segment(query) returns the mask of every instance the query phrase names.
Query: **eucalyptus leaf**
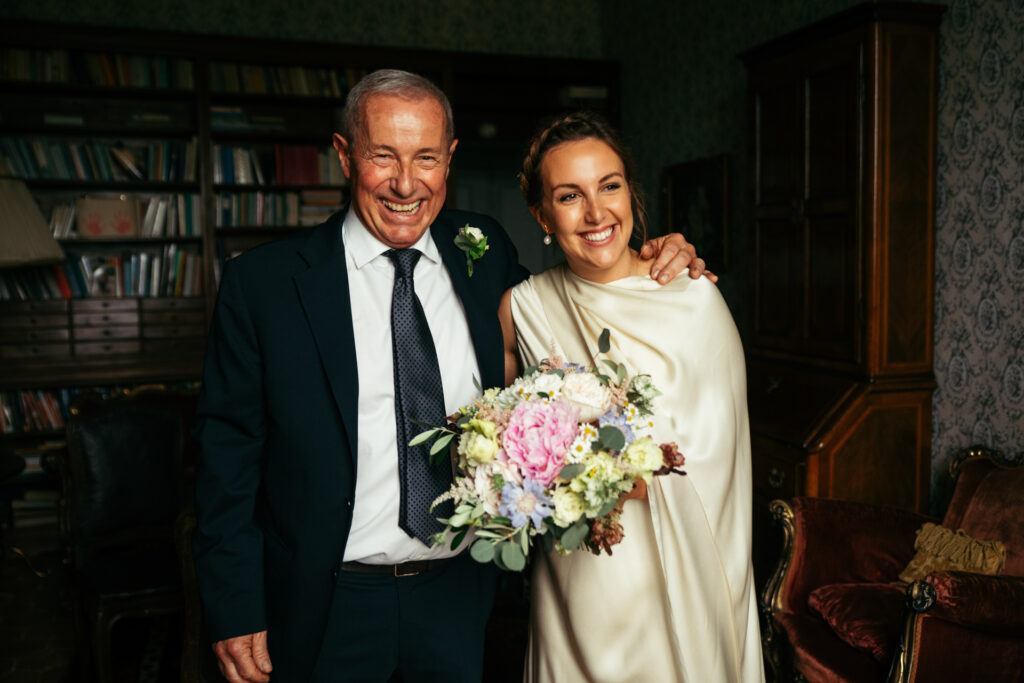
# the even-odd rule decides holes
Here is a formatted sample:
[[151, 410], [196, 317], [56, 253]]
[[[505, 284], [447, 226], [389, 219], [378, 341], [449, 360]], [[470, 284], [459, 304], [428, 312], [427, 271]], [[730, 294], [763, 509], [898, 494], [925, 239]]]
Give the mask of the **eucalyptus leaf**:
[[457, 420], [456, 425], [462, 428], [466, 424], [472, 419], [472, 415], [463, 415]]
[[491, 561], [495, 558], [495, 547], [489, 542], [483, 539], [479, 539], [473, 543], [470, 549], [470, 556], [476, 561], [482, 563], [487, 563]]
[[553, 369], [548, 372], [548, 374], [552, 374], [557, 376], [562, 379], [564, 379], [564, 371], [560, 369]]
[[561, 540], [563, 547], [571, 551], [577, 549], [586, 537], [589, 532], [589, 527], [583, 520], [579, 520], [562, 535]]
[[442, 451], [448, 447], [455, 435], [456, 434], [447, 434], [438, 438], [431, 447], [430, 454], [434, 455]]
[[617, 500], [613, 500], [605, 503], [600, 510], [597, 517], [603, 517], [611, 512], [616, 506], [618, 502]]
[[599, 438], [603, 446], [608, 449], [619, 451], [623, 449], [625, 445], [625, 437], [621, 429], [613, 425], [604, 425], [599, 430]]
[[610, 332], [608, 328], [604, 328], [601, 333], [599, 337], [598, 344], [599, 351], [602, 353], [607, 353], [610, 349]]
[[457, 533], [453, 538], [449, 549], [454, 550], [462, 543], [469, 530], [468, 526]]
[[574, 478], [584, 471], [585, 466], [581, 463], [573, 463], [562, 468], [559, 474], [560, 479], [569, 480]]
[[535, 373], [539, 370], [539, 365], [530, 365], [523, 373], [523, 377], [527, 377]]
[[627, 372], [626, 368], [624, 364], [619, 364], [616, 371], [617, 375], [617, 383], [622, 384], [626, 378]]
[[525, 555], [521, 549], [517, 544], [510, 542], [501, 543], [501, 558], [502, 562], [509, 570], [516, 571], [521, 571], [525, 568], [526, 560]]
[[425, 442], [429, 440], [441, 428], [435, 428], [428, 431], [420, 433], [409, 442], [408, 446], [415, 446]]

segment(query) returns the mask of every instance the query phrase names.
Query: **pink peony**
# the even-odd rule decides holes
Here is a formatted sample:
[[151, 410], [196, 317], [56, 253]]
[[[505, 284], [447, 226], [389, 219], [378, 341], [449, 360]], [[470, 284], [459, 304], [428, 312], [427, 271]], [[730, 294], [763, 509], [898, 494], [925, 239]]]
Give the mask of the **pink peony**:
[[566, 452], [577, 436], [579, 411], [565, 400], [558, 400], [547, 404], [540, 401], [529, 401], [519, 404], [513, 411], [502, 437], [503, 447], [509, 462], [518, 467], [524, 475], [546, 486], [558, 475], [565, 463]]

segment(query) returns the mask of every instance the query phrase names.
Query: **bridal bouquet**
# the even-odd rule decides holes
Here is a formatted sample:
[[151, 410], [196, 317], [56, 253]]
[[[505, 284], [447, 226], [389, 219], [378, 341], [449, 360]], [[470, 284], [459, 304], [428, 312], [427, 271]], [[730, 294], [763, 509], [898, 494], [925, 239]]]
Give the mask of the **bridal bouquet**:
[[[414, 438], [412, 445], [435, 439], [430, 452], [436, 460], [452, 449], [455, 480], [450, 490], [434, 501], [432, 508], [446, 499], [454, 502], [454, 515], [441, 521], [447, 528], [435, 537], [435, 543], [443, 543], [447, 533], [455, 533], [451, 547], [456, 548], [471, 530], [476, 538], [469, 552], [480, 563], [495, 562], [501, 569], [523, 570], [531, 547], [536, 543], [565, 554], [584, 547], [597, 555], [623, 540], [620, 497], [642, 479], [649, 484], [653, 476], [676, 472], [682, 474], [683, 457], [674, 443], [656, 444], [649, 434], [654, 424], [653, 399], [660, 394], [647, 375], [628, 376], [625, 366], [610, 360], [601, 360], [603, 368], [570, 363], [554, 356], [529, 369], [508, 388], [489, 388], [473, 403], [448, 417], [446, 426], [432, 428]], [[609, 350], [609, 330], [603, 330], [598, 347], [602, 354]], [[457, 437], [455, 450], [449, 447]]]

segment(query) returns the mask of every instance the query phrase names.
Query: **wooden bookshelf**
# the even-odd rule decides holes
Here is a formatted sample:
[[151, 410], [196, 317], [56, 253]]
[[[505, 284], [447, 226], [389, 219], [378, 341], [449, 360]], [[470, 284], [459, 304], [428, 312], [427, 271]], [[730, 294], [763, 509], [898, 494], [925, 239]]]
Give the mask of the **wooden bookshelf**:
[[[49, 221], [56, 207], [73, 214], [59, 240], [69, 258], [63, 269], [67, 292], [52, 267], [0, 271], [5, 284], [24, 276], [21, 294], [0, 293], [0, 391], [64, 391], [73, 388], [198, 380], [222, 260], [250, 247], [317, 222], [347, 200], [348, 192], [330, 142], [348, 88], [367, 72], [383, 67], [409, 69], [435, 80], [449, 95], [454, 106], [460, 154], [478, 164], [493, 150], [521, 147], [540, 118], [578, 105], [599, 108], [617, 121], [619, 108], [618, 65], [607, 61], [504, 56], [105, 28], [7, 20], [0, 27], [0, 174], [23, 178]], [[119, 199], [136, 208], [136, 231], [98, 238], [68, 229], [79, 224], [78, 199]], [[177, 276], [188, 280], [186, 288], [165, 273], [173, 259], [186, 261]], [[78, 260], [84, 282], [76, 282], [70, 268]], [[97, 285], [96, 273], [115, 276]]]

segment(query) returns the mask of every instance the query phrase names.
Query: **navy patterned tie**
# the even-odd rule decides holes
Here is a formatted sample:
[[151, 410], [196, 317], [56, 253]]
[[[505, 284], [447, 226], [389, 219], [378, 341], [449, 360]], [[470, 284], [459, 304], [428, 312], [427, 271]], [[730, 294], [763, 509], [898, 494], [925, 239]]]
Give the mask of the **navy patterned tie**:
[[450, 466], [445, 459], [432, 467], [429, 457], [430, 443], [410, 447], [408, 442], [425, 428], [410, 421], [414, 419], [434, 425], [441, 425], [445, 414], [442, 381], [432, 336], [420, 302], [414, 291], [413, 271], [422, 253], [412, 248], [385, 252], [395, 265], [395, 274], [391, 315], [394, 371], [395, 407], [399, 469], [401, 492], [399, 525], [405, 532], [429, 545], [430, 537], [444, 529], [435, 517], [449, 517], [453, 511], [452, 503], [447, 501], [430, 512], [429, 508], [434, 499], [448, 490], [452, 482]]

